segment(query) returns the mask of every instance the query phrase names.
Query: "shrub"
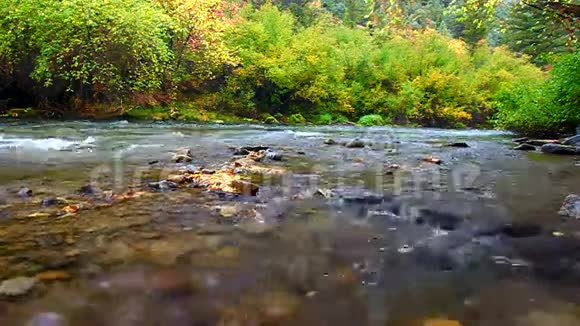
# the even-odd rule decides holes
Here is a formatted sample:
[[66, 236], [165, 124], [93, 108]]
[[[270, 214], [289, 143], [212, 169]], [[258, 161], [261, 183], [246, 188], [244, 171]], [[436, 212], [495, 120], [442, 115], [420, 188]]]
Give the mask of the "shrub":
[[291, 124], [305, 124], [306, 122], [305, 118], [300, 113], [296, 113], [289, 116], [288, 121]]
[[551, 73], [552, 79], [543, 82], [529, 83], [519, 83], [514, 87], [497, 93], [497, 113], [495, 117], [495, 122], [498, 127], [515, 130], [529, 134], [539, 134], [544, 135], [565, 132], [572, 132], [580, 122], [580, 75], [580, 53], [577, 52], [566, 56], [560, 61], [555, 64]]
[[323, 125], [329, 125], [333, 123], [333, 117], [331, 113], [323, 113], [319, 115], [316, 120], [316, 124]]
[[385, 121], [382, 116], [376, 114], [372, 114], [370, 115], [366, 115], [360, 118], [358, 122], [358, 125], [365, 126], [377, 126], [386, 125]]

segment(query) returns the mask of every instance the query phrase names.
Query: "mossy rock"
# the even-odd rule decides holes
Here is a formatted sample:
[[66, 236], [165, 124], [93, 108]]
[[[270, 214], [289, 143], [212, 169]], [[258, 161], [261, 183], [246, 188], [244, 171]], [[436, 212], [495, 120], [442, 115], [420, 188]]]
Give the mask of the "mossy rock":
[[265, 124], [279, 124], [279, 120], [274, 117], [270, 115], [263, 119], [263, 121]]

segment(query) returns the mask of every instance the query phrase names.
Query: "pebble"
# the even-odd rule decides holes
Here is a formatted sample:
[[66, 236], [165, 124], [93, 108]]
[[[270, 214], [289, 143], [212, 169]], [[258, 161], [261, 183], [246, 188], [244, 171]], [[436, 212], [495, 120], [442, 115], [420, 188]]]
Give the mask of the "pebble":
[[18, 196], [24, 198], [31, 197], [33, 194], [32, 190], [26, 187], [22, 187], [18, 192]]
[[38, 281], [36, 278], [30, 277], [16, 277], [11, 279], [5, 280], [0, 284], [0, 295], [9, 296], [19, 296], [23, 295], [27, 293], [35, 286]]

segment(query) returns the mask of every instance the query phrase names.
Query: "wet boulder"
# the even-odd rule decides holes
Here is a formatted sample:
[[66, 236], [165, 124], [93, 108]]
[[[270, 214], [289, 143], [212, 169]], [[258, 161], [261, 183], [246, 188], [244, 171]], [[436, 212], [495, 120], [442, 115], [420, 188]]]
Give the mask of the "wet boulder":
[[579, 219], [580, 219], [580, 196], [573, 194], [571, 194], [566, 197], [562, 206], [559, 211], [559, 215], [570, 218]]
[[544, 153], [554, 154], [567, 155], [580, 155], [580, 148], [578, 147], [565, 145], [557, 144], [546, 144], [541, 147], [541, 151]]
[[464, 148], [468, 148], [470, 147], [467, 143], [463, 142], [454, 142], [452, 143], [447, 144], [444, 146], [449, 147]]
[[535, 151], [536, 149], [536, 147], [532, 145], [525, 143], [523, 143], [513, 148], [513, 150], [526, 151]]
[[576, 135], [566, 139], [561, 143], [564, 145], [566, 145], [580, 147], [580, 135]]
[[348, 148], [363, 148], [365, 147], [365, 143], [359, 139], [357, 138], [346, 143], [344, 146]]

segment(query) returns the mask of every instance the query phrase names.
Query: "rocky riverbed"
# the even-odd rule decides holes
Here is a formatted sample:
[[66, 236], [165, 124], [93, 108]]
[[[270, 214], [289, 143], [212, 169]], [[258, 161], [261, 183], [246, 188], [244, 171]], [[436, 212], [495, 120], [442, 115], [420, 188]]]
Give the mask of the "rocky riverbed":
[[364, 325], [575, 325], [579, 323], [580, 225], [578, 218], [580, 186], [578, 156], [556, 154], [542, 148], [553, 143], [519, 142], [543, 151], [515, 151], [512, 134], [494, 131], [339, 127], [280, 127], [116, 122], [100, 123], [85, 122], [7, 123], [0, 124], [0, 325], [300, 325], [309, 324]]

